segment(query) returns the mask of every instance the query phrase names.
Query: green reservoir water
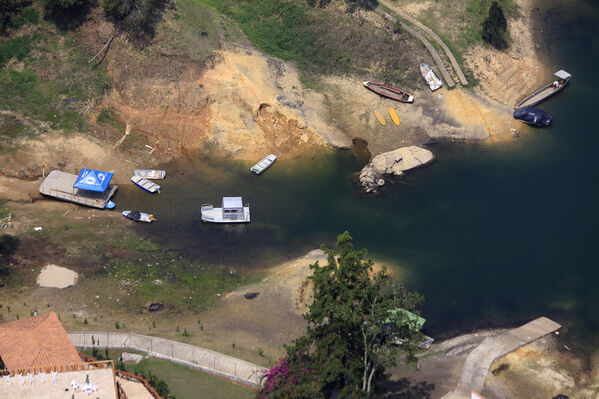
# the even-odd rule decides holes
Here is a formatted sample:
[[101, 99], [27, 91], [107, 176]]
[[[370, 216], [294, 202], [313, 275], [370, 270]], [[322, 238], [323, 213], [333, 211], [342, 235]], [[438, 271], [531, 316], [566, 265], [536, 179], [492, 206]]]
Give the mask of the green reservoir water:
[[[554, 98], [539, 106], [554, 117], [551, 128], [534, 130], [502, 145], [440, 143], [429, 147], [437, 156], [435, 163], [395, 181], [379, 196], [366, 196], [357, 190], [355, 174], [368, 159], [350, 151], [318, 153], [295, 159], [283, 159], [260, 177], [250, 175], [249, 164], [219, 162], [192, 156], [165, 166], [168, 173], [161, 195], [151, 196], [131, 185], [121, 186], [116, 198], [119, 210], [134, 209], [155, 212], [158, 223], [135, 227], [185, 255], [216, 265], [243, 265], [249, 268], [258, 268], [296, 256], [323, 243], [333, 244], [336, 235], [347, 229], [353, 236], [357, 247], [369, 249], [371, 257], [397, 267], [408, 287], [425, 295], [427, 302], [422, 311], [427, 320], [426, 333], [439, 338], [478, 328], [515, 325], [543, 314], [565, 324], [569, 343], [586, 352], [599, 347], [599, 281], [597, 204], [599, 197], [596, 160], [599, 143], [597, 127], [599, 39], [597, 6], [589, 2], [569, 1], [546, 15], [545, 39], [551, 43], [549, 55], [552, 69], [564, 69], [574, 75], [570, 86]], [[251, 205], [252, 223], [242, 226], [201, 224], [200, 203], [218, 204], [222, 196], [242, 195]]]

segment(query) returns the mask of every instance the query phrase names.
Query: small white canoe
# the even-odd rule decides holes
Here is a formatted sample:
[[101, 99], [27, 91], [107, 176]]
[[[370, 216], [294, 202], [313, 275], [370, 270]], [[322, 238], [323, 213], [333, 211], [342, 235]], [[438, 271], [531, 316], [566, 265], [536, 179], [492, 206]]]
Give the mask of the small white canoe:
[[160, 193], [160, 186], [157, 184], [139, 176], [131, 176], [131, 181], [139, 187], [151, 193], [156, 193], [156, 192]]
[[134, 170], [134, 175], [144, 177], [142, 178], [151, 179], [164, 179], [166, 175], [166, 171], [164, 170], [148, 170], [142, 169], [140, 170]]
[[425, 63], [420, 63], [420, 70], [423, 77], [429, 86], [432, 91], [434, 91], [438, 89], [442, 86], [442, 82], [433, 71], [429, 65]]
[[271, 154], [266, 157], [250, 168], [251, 171], [257, 175], [261, 174], [263, 172], [267, 169], [275, 162], [276, 158], [275, 154]]
[[155, 220], [154, 216], [151, 214], [146, 213], [137, 211], [123, 211], [122, 214], [127, 218], [134, 221], [150, 223]]

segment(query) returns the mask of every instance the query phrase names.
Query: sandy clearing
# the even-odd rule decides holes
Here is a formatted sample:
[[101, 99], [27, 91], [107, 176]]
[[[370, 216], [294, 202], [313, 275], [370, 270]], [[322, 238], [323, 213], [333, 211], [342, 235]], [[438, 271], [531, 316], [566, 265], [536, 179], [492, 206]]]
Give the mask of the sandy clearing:
[[79, 275], [78, 273], [66, 268], [51, 264], [44, 267], [41, 271], [37, 278], [37, 284], [42, 287], [59, 288], [64, 288], [75, 285]]

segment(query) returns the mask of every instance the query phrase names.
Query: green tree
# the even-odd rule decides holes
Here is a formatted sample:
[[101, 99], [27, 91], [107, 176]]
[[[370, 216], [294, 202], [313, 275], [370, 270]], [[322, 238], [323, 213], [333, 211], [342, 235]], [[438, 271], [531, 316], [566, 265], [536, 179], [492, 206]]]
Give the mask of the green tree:
[[9, 26], [11, 27], [12, 19], [15, 15], [21, 11], [24, 1], [22, 0], [0, 0], [0, 33], [4, 33]]
[[102, 5], [106, 15], [113, 20], [116, 25], [128, 32], [134, 37], [142, 40], [153, 34], [155, 25], [159, 20], [165, 5], [165, 0], [103, 0]]
[[482, 36], [483, 40], [499, 50], [507, 49], [508, 45], [506, 38], [507, 34], [507, 22], [502, 9], [497, 2], [493, 2], [490, 7], [487, 18], [483, 21], [482, 28]]
[[[422, 339], [420, 328], [409, 320], [406, 312], [401, 312], [396, 309], [414, 310], [423, 303], [423, 296], [407, 291], [404, 287], [393, 281], [385, 268], [374, 273], [372, 261], [366, 260], [367, 250], [354, 251], [351, 236], [346, 232], [338, 236], [335, 249], [325, 249], [328, 256], [328, 264], [322, 267], [317, 263], [311, 266], [313, 274], [309, 279], [313, 284], [313, 301], [304, 317], [308, 322], [306, 334], [295, 341], [292, 346], [287, 347], [287, 357], [267, 375], [265, 385], [258, 397], [275, 398], [281, 397], [304, 398], [302, 392], [316, 389], [326, 398], [339, 391], [341, 397], [370, 397], [382, 391], [381, 384], [386, 378], [384, 372], [387, 367], [395, 365], [400, 351], [404, 351], [406, 361], [413, 361], [418, 342]], [[402, 345], [398, 348], [393, 345], [398, 342]]]
[[48, 8], [61, 9], [68, 9], [81, 6], [84, 2], [84, 0], [46, 0], [46, 5]]

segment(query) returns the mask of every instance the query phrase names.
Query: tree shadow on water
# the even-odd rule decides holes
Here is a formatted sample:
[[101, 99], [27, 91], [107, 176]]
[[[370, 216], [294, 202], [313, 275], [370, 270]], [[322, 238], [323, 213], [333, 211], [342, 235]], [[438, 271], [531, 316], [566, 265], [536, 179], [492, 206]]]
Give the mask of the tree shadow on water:
[[435, 383], [428, 383], [425, 381], [421, 381], [413, 384], [409, 378], [400, 378], [399, 380], [389, 381], [384, 385], [388, 392], [384, 397], [384, 399], [430, 399], [435, 387]]

